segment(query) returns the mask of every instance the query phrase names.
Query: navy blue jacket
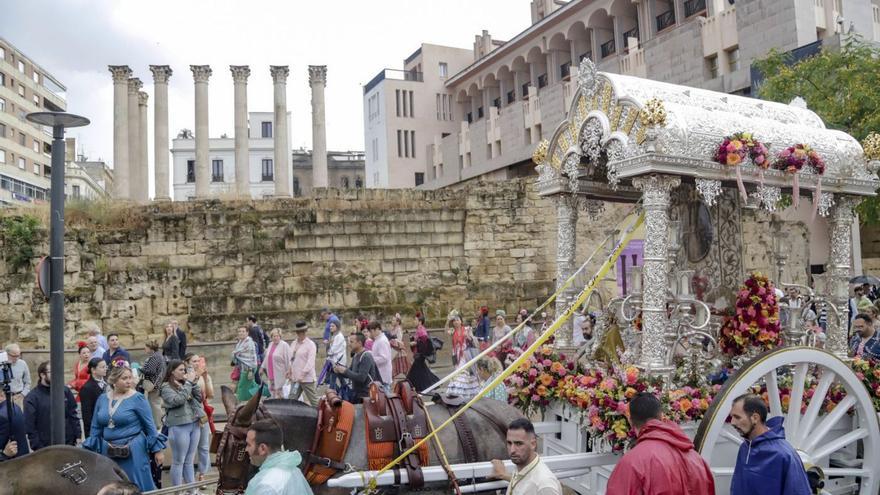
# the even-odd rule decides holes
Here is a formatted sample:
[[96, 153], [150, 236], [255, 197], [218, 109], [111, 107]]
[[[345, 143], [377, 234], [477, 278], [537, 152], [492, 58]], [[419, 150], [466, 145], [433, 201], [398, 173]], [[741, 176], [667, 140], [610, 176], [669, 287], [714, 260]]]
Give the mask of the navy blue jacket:
[[10, 431], [10, 424], [7, 414], [7, 405], [4, 399], [0, 404], [0, 461], [4, 461], [8, 459], [2, 452], [2, 450], [10, 440], [17, 441], [18, 454], [14, 457], [20, 457], [29, 453], [27, 438], [25, 431], [24, 415], [21, 409], [17, 405], [13, 404], [13, 418], [11, 432]]
[[108, 367], [112, 367], [112, 361], [122, 358], [129, 363], [131, 363], [131, 359], [129, 353], [120, 345], [112, 355], [109, 349], [104, 353], [103, 359], [107, 363]]
[[490, 340], [490, 334], [491, 324], [488, 316], [485, 315], [481, 316], [476, 328], [474, 330], [474, 336], [480, 341], [486, 341]]
[[730, 491], [730, 495], [812, 495], [808, 479], [802, 462], [792, 445], [786, 441], [783, 426], [784, 417], [774, 417], [767, 420], [768, 431], [751, 441], [747, 440], [740, 445]]
[[[40, 384], [31, 390], [25, 399], [25, 429], [31, 448], [35, 451], [41, 448], [51, 445], [51, 412], [50, 387]], [[81, 435], [80, 419], [78, 415], [76, 401], [68, 386], [64, 386], [65, 398], [65, 443], [74, 446]]]

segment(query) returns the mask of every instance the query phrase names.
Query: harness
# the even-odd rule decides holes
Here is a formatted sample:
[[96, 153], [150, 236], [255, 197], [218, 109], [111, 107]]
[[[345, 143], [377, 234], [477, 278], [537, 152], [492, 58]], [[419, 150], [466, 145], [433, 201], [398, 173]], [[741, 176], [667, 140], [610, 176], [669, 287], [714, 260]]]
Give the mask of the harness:
[[320, 399], [318, 406], [317, 428], [310, 451], [306, 454], [306, 463], [303, 470], [307, 481], [313, 486], [323, 484], [338, 471], [346, 471], [348, 467], [342, 463], [350, 443], [355, 414], [355, 408], [351, 403], [341, 400], [334, 391], [328, 390], [325, 396]]
[[[366, 443], [369, 469], [378, 470], [392, 461], [401, 453], [411, 448], [416, 442], [429, 434], [427, 415], [423, 402], [412, 389], [408, 382], [399, 382], [395, 388], [395, 393], [388, 396], [381, 392], [375, 383], [371, 384], [369, 398], [364, 403]], [[429, 461], [428, 443], [425, 443], [404, 459], [402, 463], [407, 472], [410, 487], [417, 488], [424, 486], [424, 479], [421, 469], [421, 465], [427, 465]], [[395, 483], [400, 484], [400, 469], [394, 468]]]

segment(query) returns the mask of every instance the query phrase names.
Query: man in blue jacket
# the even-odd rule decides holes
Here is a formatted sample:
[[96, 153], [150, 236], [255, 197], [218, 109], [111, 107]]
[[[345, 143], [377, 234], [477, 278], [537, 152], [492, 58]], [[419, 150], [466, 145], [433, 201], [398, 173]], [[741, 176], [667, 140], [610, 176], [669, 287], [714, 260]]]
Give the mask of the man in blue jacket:
[[786, 441], [783, 426], [783, 417], [774, 417], [767, 421], [768, 408], [761, 397], [748, 393], [735, 399], [731, 411], [731, 424], [745, 439], [739, 449], [730, 491], [731, 495], [812, 495], [812, 491], [802, 462], [792, 445]]

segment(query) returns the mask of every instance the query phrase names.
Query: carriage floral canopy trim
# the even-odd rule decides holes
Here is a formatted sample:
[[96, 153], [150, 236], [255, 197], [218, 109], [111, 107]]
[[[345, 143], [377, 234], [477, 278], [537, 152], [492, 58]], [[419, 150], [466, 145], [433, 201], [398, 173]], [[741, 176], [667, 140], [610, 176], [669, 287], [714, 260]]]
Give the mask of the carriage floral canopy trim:
[[[826, 166], [821, 176], [811, 169], [801, 174], [800, 188], [809, 191], [818, 189], [833, 193], [873, 195], [878, 183], [875, 173], [880, 164], [880, 139], [875, 135], [866, 139], [864, 150], [857, 140], [842, 131], [828, 129], [815, 113], [801, 106], [788, 105], [617, 74], [598, 72], [592, 61], [584, 58], [579, 69], [577, 90], [572, 98], [567, 118], [559, 125], [550, 139], [539, 144], [533, 155], [539, 174], [538, 186], [540, 194], [578, 193], [580, 178], [598, 179], [615, 188], [622, 179], [653, 172], [733, 182], [735, 170], [714, 160], [719, 145], [727, 137], [747, 130], [766, 146], [772, 158], [797, 143], [808, 145], [822, 157]], [[791, 177], [778, 170], [763, 170], [751, 163], [742, 163], [743, 181], [754, 189], [759, 184], [769, 187], [791, 187]]]

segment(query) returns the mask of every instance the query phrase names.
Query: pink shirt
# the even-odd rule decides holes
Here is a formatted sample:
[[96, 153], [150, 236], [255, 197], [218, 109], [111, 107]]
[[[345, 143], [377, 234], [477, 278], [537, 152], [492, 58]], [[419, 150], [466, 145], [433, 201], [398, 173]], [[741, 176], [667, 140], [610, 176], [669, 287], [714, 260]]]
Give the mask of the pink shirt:
[[316, 344], [310, 339], [305, 337], [304, 342], [294, 341], [292, 345], [292, 353], [293, 357], [292, 370], [293, 381], [305, 383], [311, 383], [316, 382], [315, 360], [316, 356]]
[[389, 341], [384, 333], [380, 333], [379, 337], [373, 341], [373, 345], [371, 351], [376, 365], [379, 371], [383, 383], [388, 384], [392, 384], [392, 351]]

